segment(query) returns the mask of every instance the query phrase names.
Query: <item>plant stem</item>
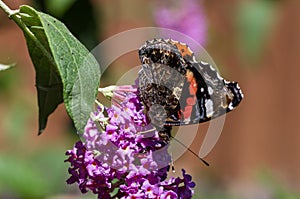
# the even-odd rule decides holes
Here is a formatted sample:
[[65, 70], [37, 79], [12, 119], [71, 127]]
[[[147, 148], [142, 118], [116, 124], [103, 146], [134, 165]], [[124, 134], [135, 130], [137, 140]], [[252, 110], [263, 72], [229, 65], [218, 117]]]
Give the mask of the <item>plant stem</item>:
[[0, 7], [8, 16], [11, 19], [18, 25], [27, 37], [30, 37], [41, 50], [46, 51], [40, 42], [35, 36], [23, 22], [21, 18], [19, 9], [15, 10], [11, 10], [2, 0], [0, 0]]
[[0, 8], [7, 14], [9, 18], [13, 20], [23, 31], [24, 33], [33, 39], [35, 39], [34, 36], [22, 22], [19, 15], [17, 14], [19, 14], [19, 10], [12, 10], [1, 0], [0, 1]]
[[11, 10], [4, 2], [0, 0], [0, 8], [7, 14], [9, 18], [14, 14], [18, 12], [18, 10]]

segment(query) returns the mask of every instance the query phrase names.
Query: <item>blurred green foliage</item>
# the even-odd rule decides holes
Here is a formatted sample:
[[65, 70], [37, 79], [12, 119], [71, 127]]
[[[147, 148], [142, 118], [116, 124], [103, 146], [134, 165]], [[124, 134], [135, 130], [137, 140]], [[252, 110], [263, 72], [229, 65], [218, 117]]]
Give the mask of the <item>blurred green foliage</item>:
[[[238, 5], [237, 10], [236, 23], [238, 34], [239, 47], [243, 57], [249, 62], [253, 63], [257, 62], [262, 54], [267, 40], [272, 30], [272, 25], [274, 24], [276, 17], [276, 1], [260, 0], [256, 0], [254, 1], [241, 1]], [[255, 64], [252, 65], [255, 66]]]
[[9, 69], [4, 71], [1, 71], [0, 74], [0, 99], [2, 94], [2, 97], [6, 96], [10, 93], [13, 93], [13, 89], [17, 86], [19, 82], [19, 78], [16, 77], [19, 77], [16, 70], [14, 70], [15, 68], [12, 70], [11, 70], [12, 68]]
[[298, 190], [293, 190], [290, 188], [289, 188], [277, 178], [274, 175], [274, 174], [267, 169], [263, 169], [258, 172], [258, 179], [263, 186], [267, 189], [270, 190], [272, 197], [272, 199], [299, 199], [300, 197], [300, 191]]
[[53, 16], [63, 22], [69, 29], [74, 35], [78, 39], [90, 50], [91, 50], [99, 43], [99, 39], [101, 31], [99, 24], [101, 24], [101, 19], [99, 13], [99, 8], [95, 9], [93, 5], [91, 0], [34, 0], [35, 7], [36, 7], [41, 11]]
[[25, 139], [26, 135], [25, 133], [27, 132], [26, 129], [28, 129], [28, 125], [30, 125], [29, 121], [33, 116], [34, 115], [33, 110], [30, 109], [30, 106], [26, 101], [22, 100], [15, 100], [10, 104], [9, 105], [8, 112], [6, 112], [6, 116], [2, 121], [3, 126], [6, 138], [8, 142], [13, 143], [17, 141], [21, 141], [21, 140]]
[[44, 11], [47, 13], [51, 13], [52, 16], [61, 17], [63, 17], [64, 13], [68, 12], [68, 11], [74, 2], [76, 2], [76, 0], [35, 0], [34, 2], [36, 6], [40, 9], [42, 10], [40, 11]]
[[67, 172], [68, 165], [63, 163], [65, 158], [64, 153], [65, 149], [61, 148], [48, 148], [44, 151], [39, 151], [29, 156], [24, 156], [20, 151], [20, 154], [16, 153], [5, 153], [7, 154], [0, 153], [0, 198], [33, 198], [31, 199], [40, 198], [44, 198], [49, 195], [57, 194], [63, 192], [66, 185], [63, 179], [67, 179]]

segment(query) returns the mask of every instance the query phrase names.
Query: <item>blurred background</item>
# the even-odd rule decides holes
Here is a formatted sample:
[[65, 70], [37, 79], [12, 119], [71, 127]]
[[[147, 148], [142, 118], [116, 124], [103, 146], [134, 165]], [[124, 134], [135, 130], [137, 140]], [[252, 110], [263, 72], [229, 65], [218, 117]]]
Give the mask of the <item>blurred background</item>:
[[[300, 199], [300, 106], [299, 79], [300, 69], [299, 65], [300, 49], [300, 19], [299, 15], [300, 1], [290, 0], [238, 0], [220, 1], [214, 0], [150, 1], [142, 0], [120, 1], [98, 0], [17, 0], [13, 1], [5, 1], [11, 8], [16, 9], [22, 4], [27, 4], [52, 15], [63, 21], [80, 41], [84, 43], [90, 50], [103, 40], [122, 31], [138, 27], [155, 26], [170, 28], [188, 35], [203, 45], [218, 67], [223, 77], [229, 80], [238, 81], [245, 96], [238, 109], [227, 115], [222, 135], [211, 153], [205, 158], [212, 166], [206, 167], [194, 156], [187, 152], [174, 164], [177, 169], [184, 168], [192, 175], [197, 184], [194, 198], [263, 199]], [[66, 158], [65, 151], [71, 148], [78, 138], [62, 104], [50, 117], [46, 129], [41, 136], [37, 136], [38, 128], [38, 114], [35, 84], [35, 74], [22, 32], [1, 10], [0, 15], [0, 63], [5, 64], [15, 63], [16, 67], [0, 73], [0, 199], [35, 198], [95, 198], [90, 195], [80, 195], [76, 186], [66, 185], [68, 164], [63, 162]], [[132, 67], [139, 64], [136, 51], [118, 58], [104, 74], [101, 80], [103, 86], [113, 83]], [[198, 135], [190, 148], [198, 153], [204, 133], [208, 125], [204, 124], [199, 127]]]

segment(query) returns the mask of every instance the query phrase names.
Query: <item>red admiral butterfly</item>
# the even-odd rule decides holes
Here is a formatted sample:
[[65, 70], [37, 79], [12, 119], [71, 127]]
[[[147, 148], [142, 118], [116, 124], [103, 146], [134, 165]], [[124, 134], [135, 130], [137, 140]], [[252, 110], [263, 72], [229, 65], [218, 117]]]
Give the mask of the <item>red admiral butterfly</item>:
[[243, 95], [239, 86], [236, 82], [229, 82], [222, 78], [214, 67], [203, 61], [197, 62], [191, 49], [185, 44], [169, 39], [154, 39], [145, 43], [139, 50], [139, 57], [142, 63], [142, 68], [138, 74], [140, 96], [146, 108], [152, 124], [158, 128], [162, 128], [162, 131], [168, 132], [170, 128], [166, 128], [166, 126], [195, 124], [205, 122], [222, 115], [234, 109], [241, 102]]

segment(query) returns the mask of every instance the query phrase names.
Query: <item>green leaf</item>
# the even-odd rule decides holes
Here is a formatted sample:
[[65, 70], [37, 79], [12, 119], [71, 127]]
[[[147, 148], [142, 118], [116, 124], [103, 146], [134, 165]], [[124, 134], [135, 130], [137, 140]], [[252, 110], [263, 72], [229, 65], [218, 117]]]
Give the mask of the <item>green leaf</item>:
[[0, 64], [0, 71], [3, 71], [9, 69], [14, 66], [14, 64], [8, 65]]
[[48, 117], [56, 108], [63, 100], [62, 94], [63, 88], [62, 82], [54, 59], [48, 42], [47, 37], [43, 28], [39, 17], [36, 11], [28, 7], [23, 6], [20, 10], [21, 20], [24, 25], [23, 29], [31, 59], [35, 67], [36, 75], [36, 84], [38, 95], [39, 117], [39, 134], [43, 131], [46, 126], [47, 121]]
[[82, 133], [85, 125], [93, 108], [99, 84], [100, 74], [100, 68], [96, 60], [89, 52], [70, 32], [62, 22], [46, 14], [39, 12], [28, 6], [21, 6], [19, 14], [21, 22], [17, 22], [24, 32], [30, 55], [36, 70], [36, 83], [38, 94], [39, 116], [39, 134], [45, 128], [48, 117], [63, 100], [65, 104], [68, 113], [74, 122], [75, 126], [79, 133]]

